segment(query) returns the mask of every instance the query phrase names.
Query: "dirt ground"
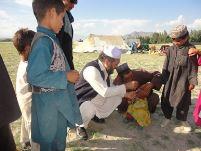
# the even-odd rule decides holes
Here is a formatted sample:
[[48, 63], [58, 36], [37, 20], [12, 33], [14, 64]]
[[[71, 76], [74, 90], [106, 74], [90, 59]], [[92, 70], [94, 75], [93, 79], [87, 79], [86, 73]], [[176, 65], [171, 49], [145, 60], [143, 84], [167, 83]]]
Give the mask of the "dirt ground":
[[[113, 112], [106, 120], [106, 124], [99, 124], [91, 122], [87, 130], [90, 138], [86, 141], [81, 141], [76, 139], [75, 131], [73, 130], [70, 131], [67, 144], [68, 148], [67, 151], [89, 150], [104, 151], [102, 150], [115, 151], [201, 151], [201, 128], [196, 127], [194, 124], [192, 115], [193, 105], [192, 106], [189, 113], [188, 120], [192, 127], [192, 131], [186, 134], [176, 133], [172, 130], [178, 125], [178, 121], [174, 118], [172, 120], [170, 124], [165, 128], [161, 128], [160, 125], [163, 119], [163, 115], [161, 111], [160, 104], [155, 113], [151, 115], [152, 119], [151, 125], [147, 127], [142, 129], [138, 127], [135, 123], [127, 123], [123, 122], [123, 116], [116, 111]], [[195, 102], [195, 98], [194, 100], [191, 102]], [[175, 118], [175, 112], [174, 115]]]

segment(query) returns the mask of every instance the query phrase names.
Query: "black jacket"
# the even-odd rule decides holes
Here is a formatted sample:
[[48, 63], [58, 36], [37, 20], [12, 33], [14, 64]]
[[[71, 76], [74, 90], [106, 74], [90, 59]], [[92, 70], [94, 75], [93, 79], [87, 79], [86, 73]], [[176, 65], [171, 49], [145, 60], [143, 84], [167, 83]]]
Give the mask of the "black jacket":
[[18, 119], [21, 115], [20, 109], [18, 104], [14, 89], [7, 71], [2, 58], [0, 54], [0, 127], [2, 127], [2, 126], [10, 123]]
[[[67, 33], [64, 31], [64, 26], [66, 23], [65, 24], [65, 19], [63, 19], [64, 24], [62, 28], [58, 34], [57, 33], [57, 37], [59, 40], [61, 47], [63, 50], [68, 62], [70, 67], [73, 71], [74, 68], [73, 59], [73, 50], [72, 46], [73, 42], [73, 35], [72, 37]], [[69, 18], [70, 22], [70, 23], [74, 22], [74, 19], [71, 13], [70, 12], [66, 12]], [[73, 27], [72, 29], [72, 34], [73, 32]], [[72, 25], [71, 26], [72, 28]]]

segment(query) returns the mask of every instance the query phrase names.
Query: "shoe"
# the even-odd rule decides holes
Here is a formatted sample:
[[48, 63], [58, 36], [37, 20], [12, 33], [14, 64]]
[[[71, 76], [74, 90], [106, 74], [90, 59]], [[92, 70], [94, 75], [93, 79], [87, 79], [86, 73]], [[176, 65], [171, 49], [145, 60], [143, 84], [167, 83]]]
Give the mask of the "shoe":
[[83, 140], [87, 140], [88, 139], [88, 135], [85, 128], [83, 127], [79, 127], [79, 125], [76, 129], [76, 134], [79, 138]]
[[185, 134], [191, 132], [191, 127], [187, 121], [182, 121], [180, 124], [180, 126], [175, 127], [173, 131], [176, 133], [184, 133]]
[[95, 115], [92, 120], [97, 123], [105, 123], [105, 119], [103, 118], [99, 118]]
[[30, 142], [27, 142], [22, 145], [22, 149], [20, 150], [25, 151], [31, 151], [31, 146]]
[[165, 119], [160, 126], [162, 127], [160, 128], [163, 128], [167, 126], [170, 122], [172, 120], [168, 119]]

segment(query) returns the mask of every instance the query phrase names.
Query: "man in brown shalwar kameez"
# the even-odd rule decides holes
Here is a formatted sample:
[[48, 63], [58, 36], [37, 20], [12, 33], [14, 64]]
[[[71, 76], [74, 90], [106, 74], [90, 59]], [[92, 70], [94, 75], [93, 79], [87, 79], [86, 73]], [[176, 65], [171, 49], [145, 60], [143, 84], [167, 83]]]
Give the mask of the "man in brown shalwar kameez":
[[194, 63], [196, 59], [196, 56], [189, 57], [188, 52], [190, 48], [194, 47], [193, 45], [189, 43], [189, 34], [186, 26], [182, 25], [179, 25], [172, 30], [171, 35], [170, 35], [173, 41], [173, 46], [169, 47], [167, 50], [166, 58], [164, 63], [162, 75], [164, 86], [161, 99], [161, 107], [163, 112], [166, 119], [161, 125], [161, 127], [164, 127], [170, 122], [174, 108], [176, 108], [176, 116], [177, 120], [181, 121], [181, 125], [180, 129], [176, 128], [175, 132], [179, 130], [180, 131], [181, 130], [187, 132], [191, 131], [191, 128], [187, 122], [187, 116], [189, 108], [191, 104], [191, 91], [197, 83], [197, 72], [198, 68], [196, 64]]
[[[132, 81], [136, 81], [136, 97], [142, 99], [147, 98], [148, 104], [148, 108], [150, 113], [154, 113], [156, 109], [156, 107], [159, 101], [159, 97], [158, 94], [154, 93], [153, 90], [153, 89], [158, 90], [160, 90], [162, 84], [161, 83], [161, 73], [157, 71], [153, 72], [149, 72], [141, 69], [141, 70], [136, 69], [132, 70], [130, 69], [126, 63], [125, 63], [117, 67], [117, 72], [118, 74], [114, 81], [114, 84], [117, 85], [125, 83]], [[118, 107], [118, 111], [122, 113], [126, 112], [129, 104], [128, 102], [131, 101], [123, 97], [122, 102]]]

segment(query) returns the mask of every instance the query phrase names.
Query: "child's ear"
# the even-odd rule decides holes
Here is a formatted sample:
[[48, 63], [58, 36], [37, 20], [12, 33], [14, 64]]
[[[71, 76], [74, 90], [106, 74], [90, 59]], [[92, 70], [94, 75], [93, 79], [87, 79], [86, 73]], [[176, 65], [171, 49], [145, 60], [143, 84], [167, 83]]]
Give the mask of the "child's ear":
[[56, 11], [56, 9], [54, 8], [52, 8], [48, 11], [50, 12], [50, 16], [53, 17], [55, 15]]

